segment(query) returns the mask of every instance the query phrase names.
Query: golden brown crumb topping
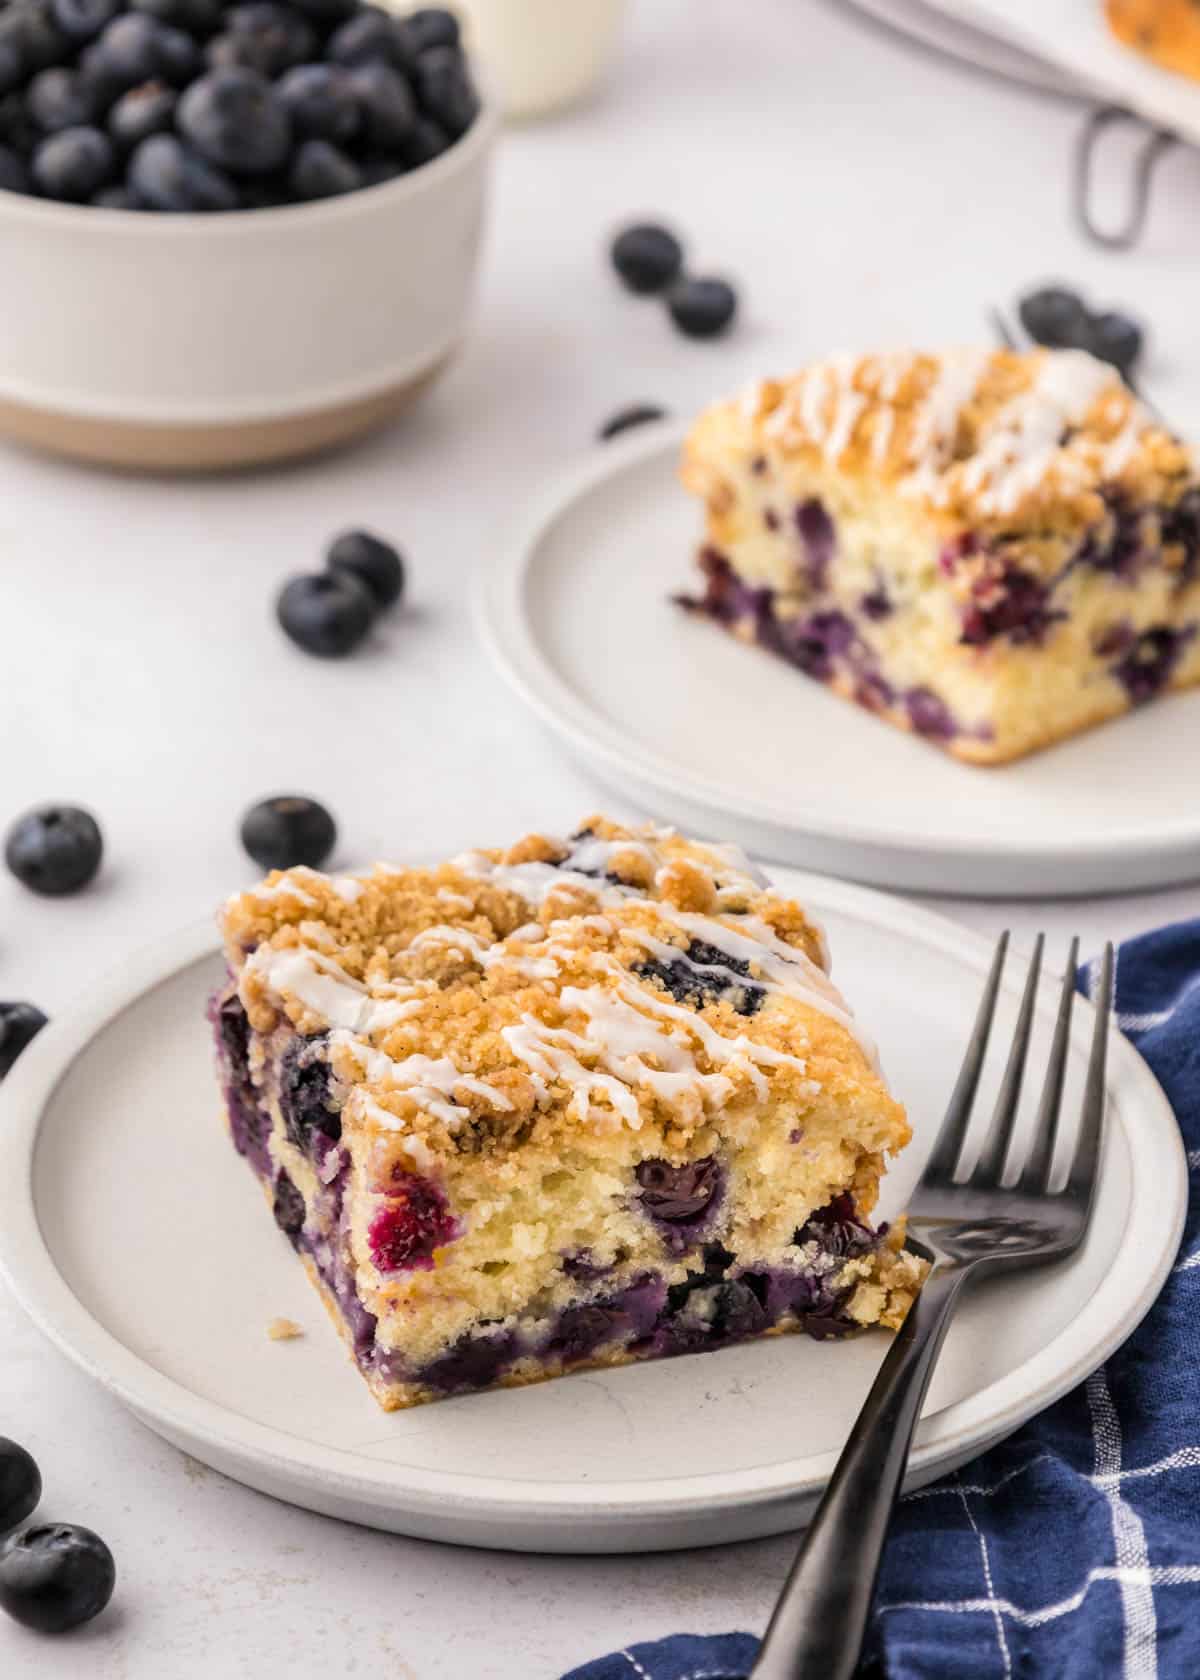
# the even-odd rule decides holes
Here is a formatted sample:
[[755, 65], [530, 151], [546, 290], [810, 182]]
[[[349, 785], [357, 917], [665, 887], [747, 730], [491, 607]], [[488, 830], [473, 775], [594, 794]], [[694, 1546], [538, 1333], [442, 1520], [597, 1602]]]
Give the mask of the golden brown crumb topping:
[[1140, 405], [1113, 369], [1080, 351], [965, 350], [940, 354], [906, 352], [838, 357], [808, 367], [787, 380], [765, 380], [740, 400], [719, 405], [701, 417], [689, 443], [684, 471], [687, 483], [717, 506], [728, 488], [721, 480], [714, 440], [741, 459], [758, 453], [821, 462], [842, 472], [884, 479], [943, 526], [1033, 534], [1052, 526], [1075, 529], [1093, 525], [1106, 513], [1102, 489], [1117, 490], [1140, 502], [1171, 505], [1200, 482], [1192, 453]]

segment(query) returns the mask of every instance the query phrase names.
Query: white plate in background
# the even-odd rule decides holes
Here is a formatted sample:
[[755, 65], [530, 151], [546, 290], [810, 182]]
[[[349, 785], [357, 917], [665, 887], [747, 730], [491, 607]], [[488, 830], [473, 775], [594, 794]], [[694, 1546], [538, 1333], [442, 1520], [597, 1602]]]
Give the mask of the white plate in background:
[[992, 32], [1001, 44], [1007, 43], [1032, 54], [1078, 78], [1109, 99], [1136, 112], [1151, 123], [1174, 131], [1194, 144], [1200, 144], [1200, 82], [1161, 67], [1124, 44], [1109, 29], [1102, 0], [932, 0], [944, 13], [968, 26]]
[[969, 767], [834, 695], [790, 666], [674, 605], [671, 596], [701, 583], [692, 559], [701, 528], [700, 505], [677, 482], [681, 428], [654, 426], [591, 453], [547, 491], [510, 551], [481, 575], [479, 625], [503, 674], [578, 760], [655, 815], [790, 863], [891, 888], [980, 895], [1064, 896], [1162, 885], [1200, 876], [1200, 809], [1187, 768], [1200, 741], [1200, 691], [1170, 697], [1009, 766]]
[[[254, 1488], [319, 1512], [432, 1539], [520, 1550], [623, 1552], [724, 1542], [793, 1529], [810, 1513], [888, 1344], [883, 1332], [830, 1344], [795, 1335], [705, 1354], [454, 1399], [390, 1415], [378, 1410], [221, 1123], [204, 1003], [223, 970], [207, 924], [131, 960], [77, 1013], [50, 1024], [29, 1048], [0, 1091], [6, 1169], [0, 1176], [0, 1266], [27, 1311], [62, 1350], [170, 1442]], [[1128, 1043], [1116, 1036], [1109, 1058], [1110, 1121], [1096, 1217], [1085, 1247], [1066, 1264], [996, 1282], [969, 1296], [952, 1326], [910, 1460], [910, 1487], [961, 1464], [1076, 1384], [1129, 1334], [1155, 1297], [1175, 1254], [1186, 1202], [1186, 1167], [1176, 1123], [1153, 1077]], [[987, 943], [941, 918], [858, 888], [778, 870], [777, 879], [826, 921], [838, 977], [879, 1046], [894, 1089], [908, 1104], [916, 1138], [885, 1184], [883, 1217], [903, 1206], [940, 1118], [991, 954]], [[1067, 1099], [1074, 1114], [1087, 1055], [1090, 1009], [1077, 1009]], [[1044, 982], [1031, 1067], [1044, 1059], [1057, 996], [1053, 979]], [[277, 1315], [299, 1322], [303, 1339], [272, 1343], [264, 1328]], [[1006, 992], [999, 1032], [1015, 1012], [1017, 974]]]

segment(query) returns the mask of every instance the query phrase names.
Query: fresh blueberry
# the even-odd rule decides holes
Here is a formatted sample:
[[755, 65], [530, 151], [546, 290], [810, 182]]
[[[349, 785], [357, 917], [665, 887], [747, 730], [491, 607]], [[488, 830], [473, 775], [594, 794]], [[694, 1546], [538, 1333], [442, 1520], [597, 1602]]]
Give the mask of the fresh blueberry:
[[29, 115], [25, 98], [22, 93], [11, 93], [0, 98], [0, 143], [27, 163], [43, 137], [33, 123]]
[[429, 7], [416, 10], [405, 21], [405, 27], [415, 50], [419, 53], [431, 48], [446, 47], [457, 47], [460, 43], [460, 29], [458, 20], [452, 12], [444, 8]]
[[353, 90], [364, 119], [367, 139], [373, 145], [386, 151], [401, 148], [411, 134], [417, 118], [417, 111], [413, 95], [406, 80], [390, 66], [378, 62], [359, 66], [350, 72]]
[[[47, 1022], [45, 1014], [35, 1006], [25, 1002], [0, 1002], [0, 1080], [6, 1076], [20, 1054]], [[14, 1518], [6, 1525], [2, 1519], [3, 1495], [3, 1466], [0, 1462], [0, 1530], [19, 1521], [21, 1517]]]
[[156, 134], [143, 141], [133, 153], [129, 167], [129, 186], [148, 207], [156, 211], [182, 213], [207, 213], [234, 210], [239, 206], [238, 192], [230, 178], [180, 142], [174, 135]]
[[359, 6], [361, 0], [291, 0], [295, 8], [321, 26], [328, 28], [332, 27], [354, 14]]
[[0, 189], [20, 193], [29, 193], [31, 186], [29, 174], [21, 157], [9, 147], [0, 145]]
[[221, 27], [224, 0], [127, 0], [129, 8], [152, 17], [161, 22], [194, 35], [207, 35]]
[[327, 43], [325, 56], [333, 62], [352, 67], [371, 62], [384, 62], [399, 70], [408, 70], [413, 64], [413, 50], [402, 22], [379, 6], [367, 5], [337, 29]]
[[446, 151], [452, 143], [450, 135], [430, 118], [419, 115], [410, 133], [399, 148], [401, 158], [408, 169], [414, 169], [432, 161]]
[[142, 211], [149, 208], [127, 184], [119, 183], [104, 188], [92, 196], [89, 202], [93, 207], [112, 210], [129, 211]]
[[120, 10], [120, 0], [51, 0], [51, 9], [54, 22], [63, 35], [76, 44], [87, 41], [98, 35]]
[[276, 1179], [273, 1203], [273, 1213], [277, 1225], [290, 1238], [297, 1237], [305, 1223], [306, 1209], [303, 1196], [287, 1174], [281, 1171]]
[[327, 140], [335, 144], [343, 144], [352, 138], [358, 129], [360, 118], [351, 83], [344, 68], [327, 64], [305, 64], [289, 70], [276, 83], [276, 94], [289, 115], [295, 135], [305, 139]]
[[349, 575], [368, 589], [381, 609], [389, 608], [399, 600], [403, 591], [405, 579], [404, 565], [400, 555], [392, 545], [364, 530], [350, 530], [341, 534], [331, 543], [326, 556], [327, 567], [333, 573]]
[[641, 295], [661, 291], [675, 280], [682, 270], [683, 249], [678, 239], [667, 228], [654, 224], [637, 224], [624, 229], [614, 240], [611, 247], [611, 260], [618, 274], [628, 289]]
[[96, 101], [92, 90], [85, 79], [77, 71], [61, 68], [51, 68], [38, 73], [29, 84], [27, 99], [30, 115], [40, 130], [47, 134], [91, 123], [96, 113]]
[[171, 132], [178, 96], [174, 90], [159, 82], [148, 82], [124, 94], [110, 110], [107, 120], [108, 132], [121, 151], [129, 153], [152, 134]]
[[1122, 313], [1113, 311], [1099, 314], [1091, 318], [1087, 347], [1096, 358], [1112, 365], [1126, 378], [1133, 374], [1143, 351], [1144, 337], [1142, 328], [1137, 322]]
[[306, 651], [321, 657], [342, 657], [353, 651], [364, 639], [371, 627], [377, 610], [374, 598], [366, 586], [343, 571], [293, 577], [286, 583], [277, 600], [276, 612], [279, 623], [292, 641]]
[[47, 897], [73, 893], [88, 884], [95, 876], [102, 860], [103, 844], [101, 832], [92, 814], [76, 806], [42, 805], [23, 814], [9, 829], [5, 845], [6, 866], [26, 887]]
[[47, 138], [35, 151], [32, 163], [32, 173], [37, 186], [47, 197], [68, 201], [81, 202], [89, 198], [111, 178], [115, 165], [114, 150], [107, 136], [94, 127], [78, 126], [61, 130]]
[[116, 17], [104, 30], [90, 49], [89, 63], [127, 88], [160, 78], [175, 84], [185, 84], [199, 69], [200, 51], [191, 36], [142, 13], [130, 12]]
[[208, 61], [213, 67], [239, 65], [272, 79], [288, 69], [312, 59], [316, 51], [316, 38], [309, 22], [291, 8], [270, 0], [251, 0], [230, 9], [225, 15], [225, 33], [211, 40], [206, 51]]
[[242, 845], [250, 857], [264, 870], [287, 869], [302, 865], [317, 869], [329, 857], [336, 843], [337, 832], [334, 820], [326, 808], [315, 800], [304, 796], [287, 795], [268, 798], [251, 807], [243, 818], [240, 831]]
[[598, 436], [602, 440], [607, 440], [629, 429], [665, 418], [667, 411], [658, 405], [650, 404], [634, 404], [617, 411], [601, 426]]
[[41, 1497], [42, 1481], [38, 1466], [27, 1450], [9, 1438], [0, 1436], [0, 1533], [8, 1531], [23, 1522], [36, 1508]]
[[241, 209], [262, 209], [275, 208], [291, 204], [294, 200], [289, 190], [286, 178], [274, 173], [270, 176], [259, 176], [247, 178], [238, 184], [238, 194]]
[[50, 0], [21, 0], [21, 3], [11, 3], [0, 12], [0, 41], [14, 49], [19, 62], [22, 76], [28, 76], [41, 69], [67, 62], [72, 48], [55, 22]]
[[44, 1633], [62, 1633], [93, 1618], [107, 1605], [115, 1585], [115, 1566], [112, 1554], [102, 1539], [87, 1528], [66, 1524], [49, 1524], [33, 1527], [13, 1535], [0, 1548], [0, 1607], [20, 1623]]
[[17, 88], [23, 80], [25, 73], [20, 52], [16, 43], [10, 39], [0, 38], [0, 95], [8, 94]]
[[363, 186], [376, 186], [398, 178], [406, 173], [406, 166], [403, 160], [395, 154], [369, 153], [364, 158], [361, 165]]
[[674, 324], [688, 337], [707, 338], [723, 332], [733, 319], [737, 306], [737, 294], [728, 283], [720, 279], [687, 277], [680, 280], [671, 288], [668, 297], [668, 307]]
[[442, 46], [423, 51], [416, 62], [415, 82], [421, 108], [454, 138], [461, 136], [471, 125], [479, 111], [479, 100], [464, 58], [456, 47]]
[[341, 150], [329, 142], [321, 139], [310, 139], [302, 142], [294, 155], [288, 175], [289, 188], [296, 199], [303, 201], [323, 199], [355, 191], [363, 186], [362, 173], [356, 163]]
[[205, 159], [237, 174], [270, 173], [282, 165], [290, 147], [290, 123], [287, 112], [270, 83], [253, 71], [237, 67], [212, 71], [195, 81], [182, 95], [177, 114], [179, 132]]
[[1090, 318], [1084, 301], [1078, 293], [1067, 288], [1052, 286], [1039, 289], [1021, 298], [1018, 303], [1018, 315], [1025, 330], [1036, 343], [1051, 348], [1071, 348], [1086, 347], [1089, 333]]

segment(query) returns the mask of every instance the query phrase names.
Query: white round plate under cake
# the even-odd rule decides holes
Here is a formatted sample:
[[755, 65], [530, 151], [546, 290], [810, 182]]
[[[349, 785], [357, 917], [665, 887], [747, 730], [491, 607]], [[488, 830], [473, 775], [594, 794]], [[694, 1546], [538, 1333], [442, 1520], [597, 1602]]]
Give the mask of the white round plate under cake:
[[[811, 1511], [889, 1342], [883, 1332], [825, 1344], [795, 1334], [726, 1350], [455, 1399], [388, 1416], [377, 1409], [221, 1123], [204, 1002], [223, 970], [207, 925], [132, 960], [84, 1008], [44, 1029], [0, 1089], [0, 1266], [26, 1309], [53, 1341], [152, 1428], [199, 1459], [262, 1491], [323, 1513], [437, 1540], [521, 1550], [624, 1552], [726, 1542], [796, 1528]], [[1070, 1262], [984, 1286], [964, 1301], [941, 1356], [909, 1466], [910, 1488], [962, 1464], [1082, 1380], [1141, 1320], [1171, 1266], [1182, 1225], [1188, 1180], [1177, 1125], [1153, 1077], [1127, 1041], [1115, 1036], [1109, 1062], [1109, 1122], [1097, 1212], [1086, 1244]], [[852, 886], [778, 870], [775, 878], [826, 922], [838, 976], [864, 1025], [877, 1037], [885, 1069], [911, 1114], [915, 1139], [884, 1185], [883, 1217], [903, 1207], [943, 1111], [991, 953], [985, 942], [934, 915]], [[1092, 1012], [1077, 1008], [1066, 1102], [1076, 1114]], [[1043, 1062], [1056, 1002], [1054, 981], [1044, 982], [1031, 1067]], [[273, 1343], [265, 1327], [278, 1316], [303, 1326], [303, 1338]], [[1017, 973], [1005, 996], [998, 1040], [1015, 1011]]]
[[1187, 768], [1200, 734], [1200, 691], [1176, 695], [1007, 767], [968, 767], [834, 695], [772, 655], [744, 644], [674, 604], [672, 596], [699, 586], [694, 560], [702, 511], [676, 477], [682, 429], [656, 426], [606, 445], [576, 465], [541, 498], [508, 555], [482, 573], [477, 603], [481, 631], [504, 675], [578, 760], [653, 814], [794, 864], [893, 888], [944, 893], [1050, 896], [1131, 890], [1200, 876], [1200, 809]]

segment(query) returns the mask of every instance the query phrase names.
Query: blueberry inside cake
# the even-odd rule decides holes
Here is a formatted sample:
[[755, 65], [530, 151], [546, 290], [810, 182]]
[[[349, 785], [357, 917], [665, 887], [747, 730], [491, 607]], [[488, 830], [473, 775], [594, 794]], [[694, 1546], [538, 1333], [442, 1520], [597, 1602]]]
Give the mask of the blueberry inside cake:
[[495, 1384], [521, 1384], [576, 1369], [692, 1352], [790, 1329], [825, 1337], [902, 1320], [923, 1270], [892, 1232], [869, 1222], [885, 1160], [910, 1138], [904, 1112], [883, 1085], [872, 1050], [831, 981], [821, 931], [732, 848], [698, 845], [661, 829], [626, 830], [597, 817], [566, 842], [531, 835], [506, 851], [472, 851], [432, 870], [387, 868], [348, 878], [296, 867], [229, 901], [221, 915], [230, 977], [211, 1003], [230, 1137], [259, 1178], [279, 1229], [300, 1255], [375, 1397], [386, 1410]]
[[706, 534], [698, 558], [703, 587], [681, 603], [774, 654], [839, 694], [965, 761], [986, 764], [1011, 760], [1200, 679], [1200, 474], [1187, 448], [1152, 419], [1111, 368], [1080, 351], [967, 351], [936, 355], [909, 352], [831, 359], [784, 381], [770, 381], [701, 415], [686, 444], [683, 480], [706, 504]]

